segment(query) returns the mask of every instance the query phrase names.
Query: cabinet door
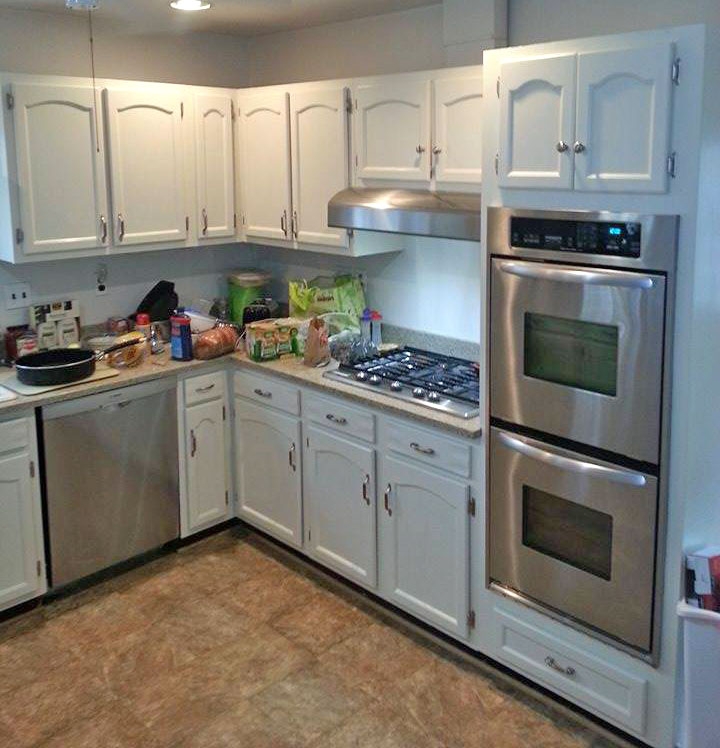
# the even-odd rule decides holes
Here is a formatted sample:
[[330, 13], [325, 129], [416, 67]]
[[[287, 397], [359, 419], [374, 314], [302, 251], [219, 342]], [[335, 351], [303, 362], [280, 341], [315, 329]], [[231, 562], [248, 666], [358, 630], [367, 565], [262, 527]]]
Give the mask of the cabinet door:
[[37, 543], [36, 523], [40, 523], [39, 506], [33, 491], [29, 453], [25, 451], [0, 458], [0, 610], [42, 593], [42, 552]]
[[293, 233], [298, 242], [344, 247], [348, 245], [348, 234], [346, 230], [328, 227], [328, 203], [331, 197], [348, 185], [348, 160], [347, 115], [345, 105], [345, 88], [337, 88], [290, 94], [290, 114], [292, 165]]
[[441, 79], [433, 82], [434, 98], [434, 129], [432, 155], [434, 159], [434, 173], [437, 184], [480, 184], [482, 180], [482, 98], [483, 82], [481, 77], [458, 79]]
[[634, 48], [578, 55], [576, 140], [585, 148], [575, 155], [575, 189], [593, 191], [659, 193], [667, 191], [667, 166], [671, 118], [673, 45], [668, 42]]
[[377, 491], [383, 491], [383, 503], [379, 510], [381, 535], [380, 560], [382, 589], [391, 601], [434, 624], [458, 636], [467, 636], [467, 617], [469, 605], [469, 488], [467, 484], [404, 462], [393, 457], [383, 457], [382, 480]]
[[254, 525], [289, 544], [299, 548], [302, 544], [302, 510], [300, 446], [300, 424], [298, 420], [236, 398], [235, 416], [236, 452], [236, 475], [238, 483], [239, 516]]
[[240, 142], [242, 154], [241, 167], [242, 201], [246, 235], [278, 239], [290, 239], [290, 161], [287, 93], [282, 92], [255, 96], [243, 97], [240, 101]]
[[107, 246], [108, 241], [107, 223], [108, 213], [104, 148], [101, 113], [96, 110], [94, 91], [91, 87], [77, 87], [15, 83], [12, 87], [18, 170], [21, 226], [24, 233], [23, 249], [25, 254], [54, 253]]
[[112, 195], [114, 211], [114, 238], [118, 245], [131, 245], [154, 242], [184, 242], [186, 238], [186, 216], [182, 124], [182, 103], [180, 94], [155, 91], [108, 89], [107, 102], [110, 142], [110, 165]]
[[308, 505], [310, 548], [318, 560], [357, 582], [369, 587], [376, 587], [376, 521], [375, 498], [375, 452], [371, 447], [362, 446], [314, 427], [308, 427], [304, 466], [304, 495]]
[[188, 530], [194, 531], [227, 519], [229, 511], [228, 474], [226, 459], [226, 433], [225, 412], [223, 401], [218, 399], [186, 408], [186, 445], [188, 520]]
[[502, 63], [500, 71], [500, 124], [498, 164], [498, 182], [501, 187], [570, 189], [573, 183], [573, 148], [575, 124], [575, 89], [576, 55], [570, 54]]
[[235, 235], [234, 214], [235, 210], [233, 144], [232, 97], [223, 95], [197, 94], [195, 99], [197, 191], [199, 238], [231, 237]]
[[415, 81], [390, 80], [381, 83], [361, 85], [355, 89], [357, 130], [357, 177], [362, 180], [430, 181], [430, 81]]

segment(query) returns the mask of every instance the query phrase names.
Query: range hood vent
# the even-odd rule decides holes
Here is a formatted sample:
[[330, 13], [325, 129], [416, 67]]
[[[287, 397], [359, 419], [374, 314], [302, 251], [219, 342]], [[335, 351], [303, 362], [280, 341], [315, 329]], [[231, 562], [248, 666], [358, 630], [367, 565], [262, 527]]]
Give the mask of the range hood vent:
[[328, 203], [328, 222], [331, 227], [430, 237], [481, 241], [481, 195], [471, 193], [433, 192], [417, 190], [362, 188], [350, 188], [337, 193]]

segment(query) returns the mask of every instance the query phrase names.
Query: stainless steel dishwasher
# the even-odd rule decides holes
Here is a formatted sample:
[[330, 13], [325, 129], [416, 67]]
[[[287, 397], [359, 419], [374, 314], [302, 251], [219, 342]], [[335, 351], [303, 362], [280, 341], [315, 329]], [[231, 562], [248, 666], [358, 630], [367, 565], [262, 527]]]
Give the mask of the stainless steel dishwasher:
[[50, 586], [57, 588], [145, 552], [159, 547], [179, 536], [179, 513], [177, 409], [174, 381], [161, 380], [127, 387], [42, 407], [47, 511], [50, 557]]

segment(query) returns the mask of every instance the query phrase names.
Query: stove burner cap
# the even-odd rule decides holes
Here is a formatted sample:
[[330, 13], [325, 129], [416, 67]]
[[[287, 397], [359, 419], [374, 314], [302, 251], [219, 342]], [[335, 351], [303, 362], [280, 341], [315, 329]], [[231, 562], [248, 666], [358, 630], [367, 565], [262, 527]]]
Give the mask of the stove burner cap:
[[381, 376], [375, 375], [371, 375], [368, 380], [370, 384], [377, 386], [381, 384], [382, 380]]
[[402, 391], [403, 387], [402, 383], [400, 381], [396, 380], [397, 381], [393, 381], [390, 385], [391, 390], [398, 392]]
[[413, 389], [412, 394], [414, 398], [420, 399], [424, 399], [426, 394], [425, 389], [421, 387], [417, 387]]
[[355, 378], [356, 380], [360, 381], [364, 381], [368, 379], [368, 376], [366, 372], [362, 371], [356, 373]]

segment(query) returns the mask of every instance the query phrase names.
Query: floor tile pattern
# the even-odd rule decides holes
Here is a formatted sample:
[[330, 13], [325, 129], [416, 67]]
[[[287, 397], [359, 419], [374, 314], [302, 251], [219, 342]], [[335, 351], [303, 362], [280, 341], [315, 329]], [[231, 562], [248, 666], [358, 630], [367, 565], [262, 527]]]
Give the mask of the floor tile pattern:
[[360, 596], [341, 589], [247, 530], [237, 527], [0, 625], [0, 746], [23, 748], [518, 748], [609, 748], [612, 744], [591, 729], [488, 672], [421, 639], [364, 602]]

